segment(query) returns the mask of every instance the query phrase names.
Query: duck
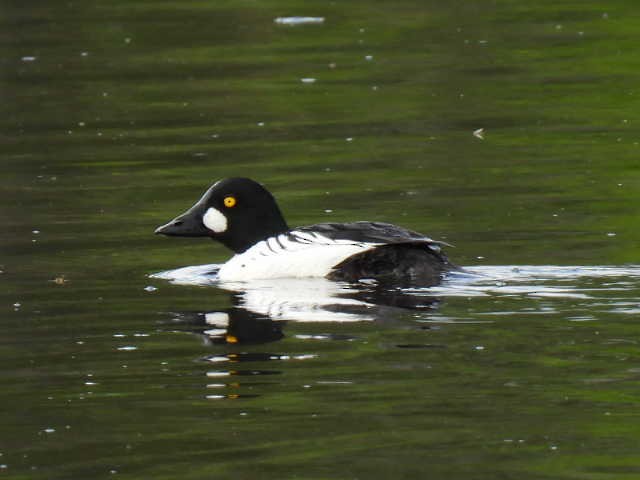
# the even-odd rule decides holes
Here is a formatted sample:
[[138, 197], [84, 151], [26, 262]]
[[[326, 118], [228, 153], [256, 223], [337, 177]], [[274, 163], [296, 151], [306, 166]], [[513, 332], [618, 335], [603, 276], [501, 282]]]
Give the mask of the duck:
[[393, 224], [373, 221], [358, 221], [347, 223], [323, 223], [293, 228], [289, 227], [274, 197], [263, 185], [249, 178], [236, 177], [220, 180], [213, 184], [190, 209], [155, 230], [156, 234], [181, 237], [207, 237], [219, 242], [235, 254], [218, 269], [218, 278], [222, 281], [245, 281], [284, 278], [324, 277], [330, 280], [349, 282], [401, 282], [405, 284], [431, 286], [439, 284], [448, 272], [458, 268], [450, 262], [443, 249], [448, 244]]

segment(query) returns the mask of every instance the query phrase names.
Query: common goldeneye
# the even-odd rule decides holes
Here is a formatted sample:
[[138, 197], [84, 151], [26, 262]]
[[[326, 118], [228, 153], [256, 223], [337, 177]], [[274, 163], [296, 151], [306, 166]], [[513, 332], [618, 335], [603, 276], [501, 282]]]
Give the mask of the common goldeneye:
[[183, 214], [155, 230], [156, 234], [191, 237], [209, 237], [220, 242], [232, 250], [236, 255], [222, 265], [218, 273], [221, 281], [241, 281], [274, 278], [301, 277], [325, 277], [332, 280], [353, 281], [364, 279], [403, 281], [426, 286], [438, 284], [446, 272], [455, 268], [442, 251], [442, 246], [447, 244], [392, 224], [378, 222], [324, 223], [290, 229], [271, 193], [258, 183], [248, 178], [229, 178], [217, 182], [208, 189], [199, 201]]

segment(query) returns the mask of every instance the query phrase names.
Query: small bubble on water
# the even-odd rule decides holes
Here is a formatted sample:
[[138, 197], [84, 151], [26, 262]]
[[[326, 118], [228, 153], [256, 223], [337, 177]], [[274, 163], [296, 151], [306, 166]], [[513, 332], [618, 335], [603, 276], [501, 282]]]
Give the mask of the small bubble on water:
[[617, 234], [614, 232], [608, 232], [607, 235], [609, 237], [615, 237]]
[[300, 81], [305, 84], [312, 84], [316, 82], [318, 80], [315, 78], [301, 78]]
[[158, 290], [158, 288], [150, 285], [144, 288], [145, 291], [150, 292], [154, 292]]
[[138, 347], [134, 346], [121, 346], [123, 347], [118, 347], [117, 350], [122, 351], [133, 351], [138, 349]]
[[365, 58], [365, 60], [370, 61], [374, 60], [373, 59], [373, 56], [371, 55], [366, 55]]
[[477, 345], [479, 346], [475, 346], [474, 348], [476, 351], [480, 351], [485, 350], [485, 347], [481, 345]]
[[54, 433], [56, 430], [54, 428], [48, 427], [50, 428], [45, 428], [43, 431], [46, 433], [51, 434], [49, 433]]
[[24, 56], [20, 59], [24, 62], [32, 62], [36, 60], [38, 58], [34, 56]]

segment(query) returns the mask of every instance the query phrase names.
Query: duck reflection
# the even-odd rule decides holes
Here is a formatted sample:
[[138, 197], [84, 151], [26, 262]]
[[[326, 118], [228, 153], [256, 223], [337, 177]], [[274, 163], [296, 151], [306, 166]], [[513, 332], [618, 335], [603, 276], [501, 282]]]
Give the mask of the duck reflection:
[[[281, 381], [277, 378], [286, 370], [281, 362], [296, 362], [313, 360], [317, 355], [313, 350], [293, 353], [277, 352], [273, 345], [285, 336], [285, 326], [291, 322], [330, 322], [334, 323], [359, 322], [394, 323], [404, 309], [427, 310], [435, 308], [440, 302], [428, 289], [409, 290], [395, 286], [391, 287], [372, 281], [353, 284], [336, 282], [320, 278], [308, 279], [285, 279], [243, 282], [221, 282], [217, 279], [216, 266], [204, 265], [155, 274], [153, 277], [167, 280], [174, 284], [210, 286], [228, 291], [230, 307], [216, 311], [202, 312], [179, 312], [172, 315], [171, 328], [198, 334], [207, 345], [218, 345], [222, 347], [212, 349], [213, 353], [199, 359], [207, 363], [205, 398], [209, 400], [234, 400], [257, 396], [277, 388]], [[297, 333], [294, 338], [304, 342], [315, 341], [351, 341], [357, 337], [341, 333]], [[351, 383], [342, 378], [341, 383]], [[265, 345], [256, 349], [253, 345]]]
[[229, 291], [232, 307], [224, 310], [205, 313], [182, 313], [175, 316], [174, 320], [203, 335], [207, 342], [215, 344], [250, 344], [274, 342], [284, 337], [283, 328], [287, 322], [393, 322], [399, 309], [428, 310], [435, 308], [441, 301], [429, 293], [428, 289], [410, 290], [396, 286], [391, 287], [374, 281], [366, 281], [353, 284], [332, 281], [321, 278], [299, 279], [277, 279], [246, 282], [219, 282], [216, 275], [216, 265], [204, 265], [179, 269], [152, 275], [152, 277], [168, 280], [172, 283], [186, 285], [210, 285]]

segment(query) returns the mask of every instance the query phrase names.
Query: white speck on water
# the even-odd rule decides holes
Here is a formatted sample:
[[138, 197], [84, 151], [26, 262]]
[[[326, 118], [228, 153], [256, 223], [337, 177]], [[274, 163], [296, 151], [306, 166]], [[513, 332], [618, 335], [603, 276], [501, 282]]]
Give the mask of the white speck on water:
[[76, 344], [81, 345], [82, 345], [86, 342], [82, 341], [77, 341]]
[[13, 305], [14, 309], [15, 307], [16, 309], [21, 307], [22, 305], [21, 303], [17, 302], [16, 301]]
[[145, 291], [150, 292], [154, 292], [158, 290], [158, 288], [150, 285], [144, 288]]
[[304, 387], [302, 388], [311, 388], [311, 385], [307, 384], [302, 386]]
[[482, 140], [484, 139], [484, 128], [480, 128], [473, 131], [473, 136]]
[[53, 428], [50, 427], [43, 430], [46, 433], [51, 434], [49, 433], [54, 433], [56, 430]]
[[301, 78], [300, 81], [305, 84], [312, 84], [316, 82], [317, 80], [316, 78], [306, 77], [305, 78]]
[[348, 142], [352, 142], [353, 141], [353, 137], [347, 137], [345, 140]]
[[331, 209], [325, 209], [324, 212], [327, 213], [333, 213], [333, 210]]
[[34, 56], [24, 56], [20, 59], [24, 62], [32, 62], [36, 60], [38, 58]]
[[219, 134], [212, 134], [211, 137], [212, 138], [216, 139], [219, 138]]
[[208, 377], [219, 377], [230, 376], [231, 374], [230, 372], [226, 371], [210, 371], [206, 373], [207, 378]]
[[130, 37], [126, 37], [124, 40], [124, 41], [126, 44], [130, 44], [132, 40]]
[[481, 345], [477, 345], [479, 346], [475, 346], [474, 348], [476, 351], [480, 351], [485, 350], [485, 347]]
[[84, 385], [89, 386], [94, 386], [99, 384], [96, 382], [92, 382], [88, 381], [84, 383]]
[[133, 351], [138, 349], [138, 347], [134, 346], [121, 346], [123, 347], [118, 347], [117, 350], [122, 351]]
[[559, 24], [556, 24], [555, 27], [556, 30], [561, 30], [563, 29], [563, 25]]
[[482, 260], [486, 258], [483, 256], [477, 256], [476, 258], [480, 260]]
[[370, 61], [374, 60], [373, 59], [373, 56], [371, 55], [366, 55], [365, 58], [365, 60]]
[[257, 126], [262, 127], [266, 124], [263, 122], [259, 122], [258, 121]]
[[40, 231], [38, 230], [33, 230], [32, 233], [38, 235], [36, 234], [40, 234]]
[[549, 449], [554, 451], [558, 449], [559, 448], [555, 445], [551, 445], [550, 447], [551, 448]]
[[606, 19], [610, 18], [609, 17], [608, 13], [604, 12], [602, 15], [602, 18], [606, 20]]
[[246, 416], [249, 414], [246, 412], [242, 412], [238, 415], [242, 416]]
[[116, 470], [110, 470], [109, 473], [112, 474], [116, 474], [119, 472]]
[[607, 235], [609, 237], [615, 237], [617, 234], [613, 232], [608, 232]]
[[207, 358], [207, 361], [212, 362], [225, 362], [229, 360], [229, 358], [225, 356], [214, 356]]
[[82, 57], [86, 57], [90, 54], [87, 52], [81, 52], [80, 56], [81, 55]]
[[126, 334], [118, 333], [114, 334], [113, 333], [113, 337], [119, 338], [123, 338], [127, 336]]
[[317, 355], [313, 354], [300, 354], [302, 355], [297, 355], [293, 357], [294, 359], [299, 360], [305, 360], [310, 359], [317, 358]]
[[373, 86], [370, 88], [374, 91], [376, 91], [380, 88], [377, 86]]
[[135, 332], [134, 337], [148, 337], [151, 335], [147, 333], [136, 333]]
[[206, 395], [205, 398], [209, 400], [214, 400], [223, 399], [226, 397], [223, 395]]
[[325, 17], [311, 17], [296, 16], [292, 17], [278, 17], [274, 19], [274, 23], [292, 26], [308, 24], [321, 24], [325, 22]]
[[6, 464], [0, 464], [0, 469], [7, 469], [8, 467], [8, 465]]

